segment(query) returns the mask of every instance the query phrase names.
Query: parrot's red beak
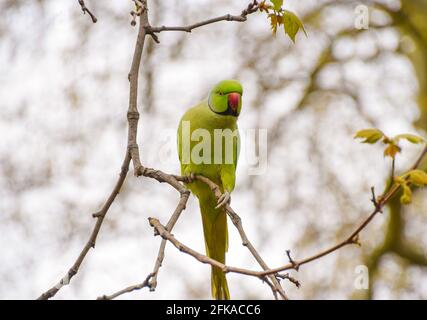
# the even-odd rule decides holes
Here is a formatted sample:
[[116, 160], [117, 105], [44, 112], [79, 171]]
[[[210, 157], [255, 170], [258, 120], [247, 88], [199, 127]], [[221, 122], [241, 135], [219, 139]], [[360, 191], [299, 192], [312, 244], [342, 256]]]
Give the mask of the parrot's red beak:
[[228, 106], [233, 110], [234, 114], [236, 114], [237, 115], [239, 103], [241, 96], [239, 93], [233, 92], [228, 94]]

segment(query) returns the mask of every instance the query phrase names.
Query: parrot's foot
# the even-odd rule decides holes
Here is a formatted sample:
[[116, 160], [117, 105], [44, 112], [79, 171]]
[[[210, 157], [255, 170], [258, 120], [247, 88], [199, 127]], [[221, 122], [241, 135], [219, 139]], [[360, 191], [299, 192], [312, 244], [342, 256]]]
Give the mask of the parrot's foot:
[[218, 200], [217, 207], [216, 205], [215, 209], [218, 209], [226, 205], [227, 204], [229, 204], [231, 200], [231, 196], [229, 192], [227, 191], [225, 191], [220, 197]]
[[189, 173], [191, 174], [185, 175], [186, 181], [186, 183], [191, 183], [195, 181], [196, 179], [195, 174], [193, 173]]

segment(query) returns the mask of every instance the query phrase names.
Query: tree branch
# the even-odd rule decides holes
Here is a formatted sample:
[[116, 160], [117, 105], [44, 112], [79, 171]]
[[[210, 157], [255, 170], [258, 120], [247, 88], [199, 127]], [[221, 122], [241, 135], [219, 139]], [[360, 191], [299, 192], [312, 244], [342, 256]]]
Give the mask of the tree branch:
[[[226, 212], [237, 229], [242, 240], [242, 245], [248, 248], [248, 249], [254, 257], [260, 266], [266, 271], [270, 270], [268, 266], [257, 251], [249, 240], [243, 228], [240, 216], [231, 208], [229, 204], [226, 204], [225, 207]], [[218, 200], [221, 196], [221, 192], [218, 186], [210, 180], [200, 175], [196, 175], [195, 178], [207, 184], [212, 191], [215, 195]], [[277, 279], [275, 275], [271, 275], [270, 279], [273, 285], [273, 293], [279, 293], [283, 299], [288, 299], [282, 287]]]
[[[169, 220], [166, 226], [166, 230], [171, 231], [179, 218], [181, 214], [185, 209], [191, 192], [187, 190], [183, 193], [181, 193], [181, 197], [179, 202], [173, 214]], [[164, 259], [164, 253], [167, 241], [164, 239], [162, 239], [155, 265], [155, 266], [152, 272], [152, 276], [149, 283], [150, 287], [150, 291], [154, 291], [157, 286], [157, 281], [158, 273]]]
[[[141, 166], [140, 171], [141, 175], [152, 178], [162, 183], [166, 182], [180, 192], [181, 198], [172, 216], [164, 228], [170, 235], [170, 232], [179, 218], [180, 215], [185, 208], [190, 194], [189, 190], [184, 187], [181, 182], [188, 182], [188, 177], [167, 174], [161, 171]], [[157, 285], [157, 276], [164, 258], [164, 252], [167, 240], [163, 237], [159, 250], [154, 269], [148, 276], [149, 282], [143, 286], [140, 284], [128, 287], [109, 296], [105, 295], [101, 297], [110, 297], [114, 298], [125, 293], [131, 292], [130, 288], [138, 288], [149, 287], [150, 291], [154, 291]], [[243, 229], [240, 217], [227, 205], [226, 210], [229, 215], [231, 215], [232, 219], [239, 231], [241, 235], [243, 243], [251, 252], [264, 270], [270, 270], [248, 239]], [[278, 280], [279, 279], [291, 278], [278, 274], [276, 275], [268, 275], [270, 279], [269, 281], [264, 275], [259, 277], [262, 281], [266, 282], [271, 288], [275, 297], [279, 294], [284, 299], [288, 299]], [[195, 178], [205, 183], [214, 190], [213, 191], [217, 197], [221, 195], [219, 187], [210, 180], [202, 176], [195, 176]], [[158, 233], [158, 229], [155, 228], [155, 232]]]
[[[376, 202], [375, 208], [371, 214], [350, 234], [351, 235], [341, 242], [319, 253], [304, 259], [290, 263], [286, 265], [269, 271], [263, 274], [267, 274], [273, 272], [280, 272], [291, 269], [295, 269], [295, 264], [299, 266], [303, 265], [318, 259], [331, 253], [347, 245], [352, 244], [359, 244], [359, 234], [372, 220], [383, 208], [390, 200], [400, 189], [400, 185], [394, 183], [386, 193], [375, 200]], [[412, 170], [417, 168], [427, 153], [427, 146], [425, 146], [423, 150], [417, 159], [415, 163], [411, 166], [409, 170]]]
[[[242, 227], [241, 219], [228, 204], [225, 208], [227, 213], [238, 230], [244, 244], [252, 254], [263, 269], [263, 271], [254, 271], [246, 269], [228, 266], [195, 251], [181, 243], [170, 232], [185, 209], [190, 193], [181, 182], [186, 182], [187, 177], [182, 177], [166, 174], [159, 170], [144, 167], [141, 163], [137, 141], [137, 131], [139, 116], [137, 105], [138, 77], [143, 49], [146, 35], [152, 36], [154, 40], [158, 41], [156, 34], [165, 31], [177, 31], [190, 32], [196, 28], [222, 21], [236, 21], [241, 22], [246, 21], [248, 15], [258, 11], [259, 7], [257, 0], [252, 1], [240, 15], [234, 16], [229, 14], [195, 23], [187, 26], [169, 27], [165, 26], [159, 27], [151, 27], [148, 18], [147, 0], [138, 0], [141, 4], [139, 13], [139, 29], [134, 51], [131, 68], [128, 76], [130, 84], [129, 95], [129, 105], [127, 114], [128, 128], [127, 150], [122, 165], [120, 175], [113, 189], [100, 211], [94, 214], [96, 222], [88, 241], [72, 266], [58, 284], [43, 293], [38, 299], [48, 299], [54, 296], [63, 286], [68, 285], [72, 277], [76, 275], [79, 269], [91, 247], [94, 248], [98, 234], [109, 208], [116, 198], [126, 178], [130, 163], [132, 161], [135, 175], [149, 177], [161, 182], [166, 182], [180, 193], [180, 200], [173, 214], [165, 227], [156, 218], [149, 218], [150, 224], [163, 239], [161, 243], [153, 272], [149, 274], [142, 283], [128, 287], [113, 294], [101, 296], [100, 299], [112, 299], [122, 294], [147, 287], [153, 290], [157, 284], [157, 276], [163, 261], [166, 242], [169, 241], [181, 251], [191, 255], [202, 263], [206, 263], [219, 268], [225, 273], [232, 272], [257, 277], [267, 283], [272, 289], [276, 298], [278, 292], [283, 298], [287, 298], [280, 284], [278, 279], [288, 279], [294, 283], [299, 283], [295, 280], [286, 275], [281, 275], [280, 272], [292, 269], [298, 270], [299, 266], [321, 258], [349, 244], [359, 244], [359, 234], [398, 191], [401, 186], [394, 184], [378, 199], [373, 198], [375, 209], [345, 240], [327, 249], [307, 258], [295, 261], [288, 255], [290, 262], [283, 266], [274, 269], [270, 269], [248, 239]], [[197, 175], [197, 179], [206, 183], [218, 198], [222, 196], [219, 187], [207, 178]], [[94, 23], [98, 20], [85, 5], [84, 0], [78, 0], [83, 13], [88, 13]], [[427, 152], [427, 146], [412, 168], [418, 167]]]
[[[199, 261], [219, 268], [225, 272], [230, 272], [257, 277], [268, 284], [271, 288], [275, 296], [279, 293], [285, 300], [286, 297], [279, 283], [282, 293], [275, 283], [279, 279], [287, 279], [298, 287], [301, 286], [299, 282], [287, 274], [283, 275], [279, 273], [288, 270], [299, 270], [300, 266], [319, 259], [338, 250], [343, 247], [352, 244], [360, 244], [359, 239], [359, 234], [383, 208], [398, 191], [401, 187], [395, 183], [390, 189], [377, 199], [375, 199], [375, 192], [373, 195], [374, 210], [346, 239], [331, 247], [307, 258], [299, 260], [293, 260], [288, 252], [289, 263], [283, 266], [276, 268], [270, 270], [248, 239], [243, 229], [240, 218], [228, 204], [225, 208], [228, 214], [237, 228], [242, 239], [242, 244], [247, 247], [263, 269], [265, 271], [255, 271], [226, 265], [195, 251], [178, 241], [170, 232], [185, 207], [182, 207], [181, 201], [187, 203], [188, 197], [181, 196], [180, 203], [165, 228], [156, 218], [149, 218], [150, 224], [163, 239], [159, 251], [154, 270], [149, 275], [147, 279], [152, 279], [158, 272], [164, 257], [165, 241], [169, 241], [178, 249], [194, 257]], [[144, 176], [155, 179], [160, 182], [167, 182], [180, 192], [179, 186], [185, 189], [180, 182], [188, 182], [188, 177], [167, 174], [159, 170], [155, 170], [150, 168], [143, 168], [142, 171]], [[219, 187], [209, 179], [197, 174], [194, 178], [207, 184], [218, 199], [221, 194]], [[427, 153], [427, 145], [410, 169], [411, 170], [416, 169]], [[138, 284], [119, 291], [111, 296], [113, 298], [125, 293], [133, 291], [128, 288], [140, 288], [142, 284]], [[145, 287], [151, 287], [149, 282]], [[155, 280], [154, 284], [157, 285]]]
[[[137, 129], [139, 114], [137, 108], [138, 73], [144, 42], [145, 35], [146, 35], [144, 26], [148, 23], [147, 11], [145, 7], [140, 16], [140, 26], [138, 34], [130, 73], [129, 74], [130, 87], [129, 106], [127, 117], [128, 119], [128, 137], [127, 148], [119, 178], [113, 190], [101, 210], [92, 216], [97, 219], [88, 241], [75, 262], [62, 279], [54, 286], [39, 296], [38, 300], [45, 300], [54, 296], [63, 286], [68, 285], [72, 277], [76, 275], [80, 267], [90, 248], [94, 248], [97, 237], [105, 217], [111, 205], [116, 198], [126, 178], [131, 159], [133, 162], [134, 168], [138, 168], [142, 167], [140, 162], [138, 146], [136, 143]], [[90, 13], [84, 5], [84, 1], [79, 1], [80, 5]]]
[[[397, 192], [400, 188], [399, 184], [394, 184], [386, 193], [377, 200], [373, 211], [346, 239], [335, 245], [312, 256], [296, 261], [290, 258], [290, 263], [277, 268], [260, 271], [255, 271], [247, 269], [229, 266], [203, 255], [179, 242], [156, 218], [149, 218], [150, 224], [162, 238], [170, 242], [181, 251], [190, 255], [199, 261], [219, 268], [226, 273], [230, 272], [257, 277], [265, 282], [267, 276], [276, 274], [280, 278], [287, 278], [286, 275], [281, 275], [277, 273], [292, 269], [297, 270], [300, 266], [321, 258], [349, 244], [359, 244], [359, 234], [383, 208]], [[205, 177], [200, 176], [196, 176], [197, 179], [208, 184], [217, 196], [219, 190], [218, 186]], [[426, 146], [410, 170], [414, 169], [420, 164], [427, 152], [427, 146]], [[186, 181], [187, 177], [174, 176], [177, 180]], [[296, 284], [295, 279], [292, 279], [294, 283]]]
[[157, 218], [148, 218], [150, 224], [161, 237], [166, 240], [170, 242], [180, 251], [190, 255], [202, 263], [211, 265], [220, 269], [225, 273], [231, 272], [257, 277], [261, 277], [264, 281], [264, 276], [262, 272], [254, 271], [246, 269], [236, 267], [228, 266], [218, 261], [200, 253], [188, 247], [175, 238], [171, 233], [166, 230], [166, 227], [161, 224]]
[[243, 22], [247, 20], [247, 16], [257, 11], [258, 11], [259, 7], [258, 2], [254, 0], [247, 7], [247, 8], [242, 11], [240, 15], [234, 15], [228, 14], [213, 18], [205, 20], [186, 26], [169, 26], [153, 27], [149, 27], [149, 33], [152, 34], [159, 33], [165, 31], [178, 31], [191, 33], [190, 32], [194, 29], [207, 25], [215, 23], [222, 21], [230, 21]]
[[104, 295], [97, 298], [97, 300], [111, 300], [123, 294], [132, 292], [136, 290], [139, 290], [145, 287], [149, 287], [150, 286], [149, 282], [153, 274], [149, 274], [145, 280], [141, 283], [136, 285], [130, 286], [111, 295]]
[[[137, 132], [139, 117], [140, 117], [137, 106], [138, 78], [142, 54], [146, 35], [167, 30], [156, 30], [150, 27], [148, 16], [148, 9], [146, 0], [140, 0], [141, 5], [139, 29], [135, 47], [130, 71], [128, 77], [130, 83], [129, 98], [129, 105], [127, 114], [128, 124], [128, 136], [127, 149], [119, 178], [112, 192], [101, 210], [92, 216], [97, 219], [91, 236], [73, 265], [62, 279], [56, 285], [40, 295], [38, 299], [48, 299], [54, 296], [64, 285], [68, 285], [72, 277], [76, 275], [80, 267], [90, 248], [95, 246], [96, 239], [108, 210], [119, 192], [126, 178], [129, 166], [131, 160], [134, 168], [134, 174], [138, 176], [142, 175], [148, 177], [153, 178], [161, 182], [166, 182], [179, 191], [181, 195], [181, 199], [174, 213], [168, 223], [168, 230], [171, 230], [178, 219], [180, 214], [184, 209], [189, 196], [189, 191], [176, 179], [171, 175], [167, 175], [160, 171], [143, 167], [141, 163], [137, 141]], [[245, 21], [247, 15], [252, 13], [258, 10], [257, 2], [253, 1], [238, 17], [229, 15], [224, 16], [222, 19], [216, 18], [212, 19], [190, 26], [193, 29], [200, 26], [223, 20], [236, 21]], [[166, 242], [162, 242], [159, 251], [157, 261], [152, 274], [148, 278], [147, 282], [152, 288], [156, 287], [157, 275], [164, 257], [164, 251]], [[96, 23], [97, 19], [93, 13], [87, 8], [83, 0], [79, 0], [82, 11], [89, 14], [93, 22]], [[130, 290], [137, 290], [142, 284], [124, 289], [121, 294]]]
[[97, 22], [97, 18], [96, 17], [86, 6], [84, 2], [84, 0], [78, 0], [79, 3], [84, 14], [87, 13], [88, 13], [91, 18], [92, 22], [95, 23]]
[[[147, 287], [152, 291], [156, 290], [157, 284], [157, 277], [164, 258], [164, 253], [167, 241], [164, 239], [162, 239], [155, 265], [153, 271], [147, 276], [145, 281], [139, 284], [130, 286], [115, 293], [111, 295], [104, 295], [98, 298], [102, 300], [108, 300], [113, 299], [123, 294], [127, 293]], [[173, 214], [169, 220], [165, 228], [167, 230], [170, 232], [179, 218], [181, 214], [185, 209], [187, 204], [190, 193], [185, 187], [181, 194], [180, 200]]]
[[134, 175], [139, 176], [139, 171], [142, 166], [140, 161], [139, 148], [137, 142], [137, 132], [139, 117], [140, 117], [137, 106], [138, 84], [138, 78], [141, 59], [145, 40], [146, 32], [145, 27], [149, 24], [148, 19], [148, 10], [146, 0], [141, 1], [143, 5], [141, 15], [140, 13], [139, 29], [134, 51], [131, 67], [128, 77], [130, 83], [129, 98], [129, 104], [127, 116], [129, 125], [128, 130], [128, 150], [131, 156], [134, 169]]
[[89, 239], [83, 249], [74, 263], [63, 278], [54, 286], [39, 296], [37, 300], [46, 300], [54, 296], [63, 286], [68, 285], [72, 277], [76, 275], [83, 261], [90, 249], [95, 247], [96, 240], [102, 224], [107, 213], [111, 205], [114, 201], [120, 190], [126, 178], [129, 167], [130, 161], [130, 156], [127, 152], [124, 160], [121, 169], [120, 175], [110, 195], [101, 210], [93, 215], [97, 220], [94, 227]]

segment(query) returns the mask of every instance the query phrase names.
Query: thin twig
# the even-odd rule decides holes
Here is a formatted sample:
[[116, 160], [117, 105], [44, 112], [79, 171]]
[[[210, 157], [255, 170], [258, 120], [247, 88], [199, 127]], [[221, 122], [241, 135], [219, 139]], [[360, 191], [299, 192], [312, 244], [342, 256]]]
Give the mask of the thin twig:
[[90, 249], [95, 247], [96, 240], [102, 224], [107, 213], [111, 205], [114, 201], [120, 190], [126, 178], [129, 167], [130, 161], [130, 156], [127, 152], [124, 160], [121, 169], [120, 175], [115, 185], [113, 190], [104, 205], [101, 210], [94, 215], [97, 219], [94, 227], [89, 239], [83, 249], [74, 263], [63, 278], [54, 286], [39, 296], [37, 300], [45, 300], [50, 298], [54, 296], [63, 286], [68, 285], [72, 277], [76, 275], [83, 261]]
[[178, 31], [191, 33], [190, 32], [194, 29], [207, 25], [215, 23], [222, 21], [230, 21], [243, 22], [247, 20], [248, 15], [258, 11], [259, 7], [258, 2], [254, 0], [247, 7], [247, 8], [242, 11], [240, 15], [234, 15], [228, 14], [213, 18], [205, 20], [186, 26], [169, 26], [153, 27], [149, 27], [149, 34], [159, 33], [165, 31]]
[[[117, 297], [126, 293], [129, 293], [135, 290], [141, 289], [147, 287], [152, 291], [156, 290], [157, 285], [157, 281], [158, 273], [163, 261], [164, 257], [164, 253], [167, 241], [164, 239], [162, 239], [155, 265], [153, 270], [147, 277], [145, 281], [140, 284], [130, 286], [115, 293], [111, 295], [104, 295], [97, 299], [109, 300], [113, 299]], [[185, 210], [186, 206], [189, 196], [190, 192], [188, 190], [181, 194], [180, 200], [174, 212], [165, 228], [170, 232], [179, 218], [180, 214]]]
[[392, 160], [391, 172], [390, 177], [390, 181], [394, 181], [395, 171], [395, 157], [393, 157]]
[[[170, 175], [158, 170], [141, 166], [139, 174], [156, 180], [161, 183], [167, 183], [180, 193], [180, 199], [174, 212], [166, 225], [166, 229], [170, 232], [178, 220], [181, 214], [185, 210], [191, 192], [181, 183], [178, 180], [175, 175]], [[164, 259], [164, 253], [167, 241], [163, 239], [161, 243], [153, 270], [147, 277], [148, 280], [146, 285], [139, 284], [128, 287], [109, 296], [112, 299], [123, 294], [128, 293], [135, 289], [129, 290], [131, 288], [135, 288], [139, 289], [147, 286], [153, 292], [157, 286], [157, 278]]]
[[296, 279], [290, 276], [289, 273], [285, 273], [287, 274], [279, 274], [278, 273], [277, 278], [281, 279], [285, 279], [289, 281], [294, 284], [297, 288], [300, 288], [301, 286], [300, 282]]
[[[166, 225], [166, 228], [170, 233], [179, 218], [181, 214], [185, 209], [189, 198], [190, 193], [187, 189], [185, 193], [181, 193], [181, 197], [179, 202], [173, 214]], [[167, 241], [163, 238], [159, 249], [158, 254], [154, 268], [152, 272], [152, 276], [149, 283], [150, 285], [150, 291], [154, 291], [157, 286], [157, 279], [160, 267], [161, 267], [164, 259], [164, 253]]]
[[[355, 229], [351, 235], [341, 242], [332, 247], [312, 256], [298, 261], [293, 261], [299, 266], [303, 265], [327, 255], [347, 245], [352, 244], [359, 244], [359, 234], [371, 221], [378, 213], [382, 212], [383, 207], [387, 204], [392, 197], [396, 195], [400, 188], [400, 185], [394, 183], [389, 190], [382, 196], [378, 197], [380, 198], [375, 201], [377, 202], [375, 208], [371, 214]], [[423, 150], [419, 156], [416, 161], [409, 170], [413, 170], [416, 169], [427, 154], [427, 146], [425, 146]], [[293, 264], [291, 263], [282, 267], [270, 270], [269, 272], [279, 272], [291, 269], [295, 269]]]
[[109, 295], [104, 295], [97, 298], [97, 300], [111, 300], [123, 294], [133, 292], [131, 291], [139, 290], [145, 287], [149, 287], [150, 286], [149, 282], [151, 278], [154, 275], [150, 274], [149, 274], [145, 280], [141, 283], [136, 285], [130, 286], [113, 294]]
[[162, 238], [170, 242], [179, 250], [194, 257], [199, 261], [205, 264], [209, 264], [220, 269], [225, 273], [231, 272], [236, 273], [257, 277], [264, 281], [265, 281], [265, 276], [263, 272], [255, 271], [250, 270], [236, 267], [228, 266], [218, 261], [200, 253], [188, 247], [175, 238], [176, 237], [166, 230], [166, 227], [161, 224], [157, 218], [148, 218], [150, 224]]
[[414, 170], [414, 169], [418, 168], [424, 158], [427, 154], [427, 143], [417, 160], [411, 168], [410, 170]]
[[299, 269], [299, 264], [292, 259], [290, 250], [286, 250], [286, 254], [291, 265], [292, 264], [293, 266], [293, 270], [294, 268], [297, 272]]
[[[376, 207], [381, 214], [383, 212], [381, 208], [375, 193], [375, 189], [372, 185], [371, 190], [371, 192], [372, 196], [371, 201], [374, 205], [375, 209]], [[392, 179], [391, 181], [393, 181]]]
[[84, 14], [87, 13], [88, 13], [91, 18], [92, 22], [95, 23], [97, 22], [97, 18], [96, 17], [86, 6], [84, 2], [84, 0], [78, 0], [79, 3]]

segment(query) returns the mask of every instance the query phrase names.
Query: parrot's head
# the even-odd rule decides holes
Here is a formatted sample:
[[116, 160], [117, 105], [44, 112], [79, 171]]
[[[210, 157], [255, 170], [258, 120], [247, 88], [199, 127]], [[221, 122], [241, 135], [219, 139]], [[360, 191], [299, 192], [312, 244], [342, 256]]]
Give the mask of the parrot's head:
[[234, 80], [223, 80], [217, 84], [213, 87], [209, 94], [208, 101], [209, 108], [214, 112], [220, 115], [230, 115], [236, 117], [238, 117], [240, 113], [242, 104], [242, 96], [243, 92], [242, 85], [238, 81]]

